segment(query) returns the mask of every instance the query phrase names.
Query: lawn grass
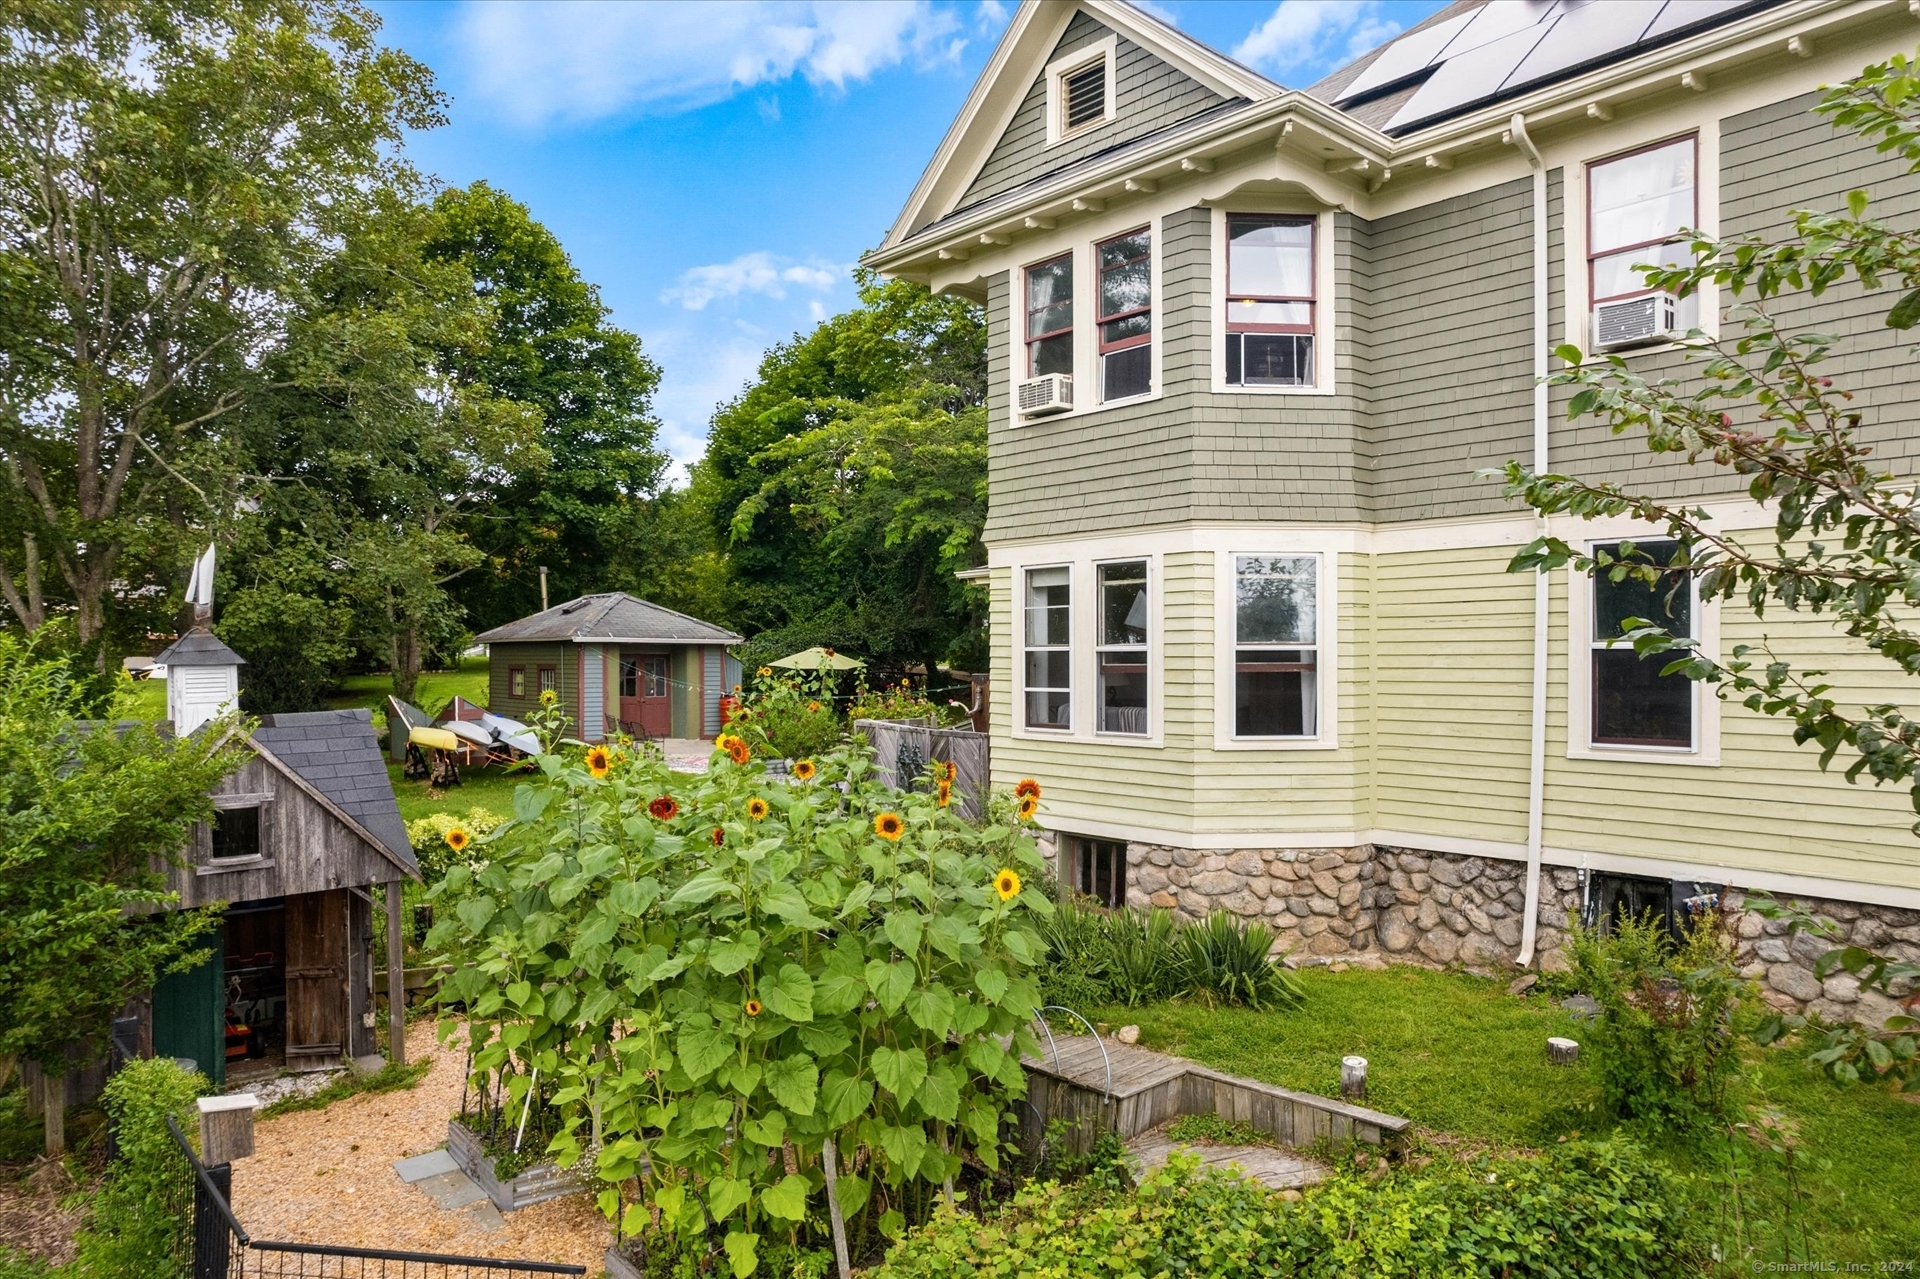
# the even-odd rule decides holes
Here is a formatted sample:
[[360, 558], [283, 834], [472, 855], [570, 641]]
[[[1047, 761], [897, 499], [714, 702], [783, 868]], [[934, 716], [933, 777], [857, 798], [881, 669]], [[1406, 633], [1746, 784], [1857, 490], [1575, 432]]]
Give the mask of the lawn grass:
[[[1143, 1046], [1173, 1052], [1228, 1072], [1323, 1095], [1338, 1096], [1339, 1058], [1351, 1053], [1369, 1058], [1369, 1106], [1414, 1120], [1430, 1138], [1473, 1145], [1539, 1147], [1569, 1135], [1600, 1136], [1617, 1126], [1600, 1110], [1600, 1095], [1585, 1061], [1568, 1068], [1547, 1065], [1544, 1040], [1551, 1034], [1581, 1039], [1583, 1025], [1542, 996], [1508, 996], [1504, 981], [1396, 965], [1384, 971], [1309, 969], [1296, 974], [1308, 997], [1299, 1009], [1261, 1012], [1183, 1002], [1088, 1011], [1109, 1025], [1138, 1024]], [[1778, 1230], [1790, 1211], [1806, 1228], [1808, 1259], [1848, 1264], [1920, 1259], [1920, 1105], [1880, 1088], [1837, 1088], [1805, 1065], [1804, 1050], [1789, 1045], [1749, 1051], [1750, 1098], [1756, 1106], [1774, 1106], [1793, 1124], [1806, 1157], [1799, 1200], [1790, 1200], [1777, 1174], [1763, 1182], [1751, 1214], [1764, 1234]], [[1690, 1148], [1656, 1131], [1636, 1134], [1677, 1166], [1696, 1175], [1704, 1201], [1715, 1201], [1714, 1174], [1726, 1157], [1723, 1137]], [[1769, 1240], [1761, 1256], [1778, 1260], [1777, 1240]]]
[[476, 807], [484, 808], [502, 817], [511, 816], [514, 788], [537, 774], [525, 768], [469, 767], [460, 769], [461, 785], [443, 790], [434, 790], [423, 780], [409, 780], [402, 775], [402, 765], [388, 761], [388, 771], [403, 820], [410, 821], [440, 813], [462, 815]]
[[[454, 671], [423, 671], [418, 679], [412, 704], [434, 716], [456, 695], [483, 707], [488, 704], [488, 660], [485, 656], [462, 657]], [[328, 699], [328, 704], [337, 709], [361, 707], [372, 711], [377, 732], [384, 732], [386, 698], [393, 693], [392, 677], [387, 671], [345, 676]]]

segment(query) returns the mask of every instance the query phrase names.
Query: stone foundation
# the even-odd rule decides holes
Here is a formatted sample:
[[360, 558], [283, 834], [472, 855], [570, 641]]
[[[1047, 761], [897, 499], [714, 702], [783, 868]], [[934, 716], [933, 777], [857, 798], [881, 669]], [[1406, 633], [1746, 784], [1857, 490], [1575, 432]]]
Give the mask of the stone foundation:
[[[1127, 845], [1128, 906], [1167, 908], [1183, 919], [1200, 919], [1218, 909], [1264, 922], [1278, 934], [1277, 947], [1294, 956], [1329, 961], [1368, 958], [1489, 972], [1515, 967], [1525, 914], [1525, 865], [1521, 862], [1365, 845], [1352, 848], [1197, 850], [1134, 842]], [[1744, 908], [1744, 895], [1734, 890], [1725, 902], [1733, 917], [1743, 975], [1758, 982], [1768, 1003], [1785, 1011], [1809, 1012], [1833, 1023], [1856, 1020], [1877, 1026], [1898, 1010], [1896, 1002], [1841, 973], [1819, 981], [1812, 971], [1818, 956], [1842, 941], [1920, 963], [1920, 911], [1816, 899], [1804, 903], [1842, 928], [1841, 940], [1787, 934], [1787, 925]], [[1569, 917], [1578, 915], [1584, 898], [1579, 870], [1548, 866], [1542, 870], [1534, 965], [1550, 971], [1566, 968], [1563, 946]], [[1048, 833], [1039, 842], [1050, 863], [1055, 859], [1056, 838]]]

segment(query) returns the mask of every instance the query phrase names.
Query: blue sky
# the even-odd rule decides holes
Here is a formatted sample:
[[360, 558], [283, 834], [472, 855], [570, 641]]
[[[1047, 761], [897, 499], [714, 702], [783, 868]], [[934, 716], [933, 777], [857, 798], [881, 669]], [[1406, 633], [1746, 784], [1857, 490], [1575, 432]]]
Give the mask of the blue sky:
[[[388, 39], [432, 67], [452, 99], [449, 125], [413, 138], [409, 154], [422, 169], [454, 185], [483, 179], [519, 198], [556, 233], [586, 278], [599, 285], [617, 323], [636, 332], [665, 373], [656, 404], [677, 472], [702, 453], [709, 414], [749, 380], [764, 350], [854, 301], [849, 267], [884, 234], [1012, 15], [1012, 3], [886, 0], [852, 2], [532, 3], [498, 0], [388, 3], [378, 3]], [[1156, 0], [1151, 11], [1289, 86], [1302, 86], [1442, 6], [1439, 0]]]

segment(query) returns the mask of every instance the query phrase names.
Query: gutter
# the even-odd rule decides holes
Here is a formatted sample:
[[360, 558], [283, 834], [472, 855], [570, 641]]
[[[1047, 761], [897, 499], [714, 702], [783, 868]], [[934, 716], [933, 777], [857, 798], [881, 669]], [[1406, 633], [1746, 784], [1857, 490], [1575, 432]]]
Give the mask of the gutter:
[[[1523, 930], [1517, 962], [1523, 969], [1531, 964], [1535, 951], [1542, 865], [1550, 587], [1548, 573], [1535, 572], [1527, 836], [1527, 864]], [[1543, 474], [1548, 467], [1549, 419], [1547, 376], [1549, 325], [1548, 280], [1547, 175], [1543, 157], [1528, 133], [1524, 114], [1516, 113], [1510, 117], [1506, 138], [1526, 157], [1532, 173], [1533, 242], [1533, 470]], [[1547, 530], [1545, 516], [1538, 516], [1537, 529], [1542, 535]]]

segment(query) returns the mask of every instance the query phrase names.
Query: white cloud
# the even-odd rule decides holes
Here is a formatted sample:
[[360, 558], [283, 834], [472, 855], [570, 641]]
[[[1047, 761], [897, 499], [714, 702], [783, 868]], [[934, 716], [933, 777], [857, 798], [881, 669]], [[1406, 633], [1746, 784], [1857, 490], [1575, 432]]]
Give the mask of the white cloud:
[[1174, 12], [1168, 8], [1151, 0], [1133, 0], [1133, 5], [1168, 25], [1179, 26], [1178, 17]]
[[661, 419], [660, 442], [674, 460], [668, 474], [672, 483], [685, 483], [689, 466], [704, 456], [711, 416], [717, 407], [739, 395], [755, 376], [764, 353], [763, 343], [738, 339], [717, 341], [710, 331], [678, 328], [643, 333], [645, 349], [663, 366], [663, 377], [654, 402]]
[[785, 297], [789, 286], [821, 292], [829, 292], [848, 277], [849, 269], [817, 261], [795, 264], [763, 250], [743, 254], [728, 262], [693, 267], [683, 272], [676, 284], [660, 293], [661, 301], [680, 305], [689, 310], [700, 311], [717, 299], [753, 294], [779, 299]]
[[1315, 78], [1399, 33], [1400, 24], [1381, 16], [1374, 0], [1281, 0], [1273, 12], [1233, 50], [1233, 57], [1251, 66], [1280, 76], [1301, 70]]
[[815, 85], [844, 86], [904, 60], [927, 63], [955, 56], [964, 41], [954, 37], [960, 23], [951, 9], [937, 9], [927, 0], [713, 0], [614, 5], [572, 0], [497, 0], [465, 6], [457, 37], [467, 56], [466, 93], [529, 126], [553, 119], [591, 119], [634, 110], [678, 110], [719, 100], [744, 89], [801, 76]]

